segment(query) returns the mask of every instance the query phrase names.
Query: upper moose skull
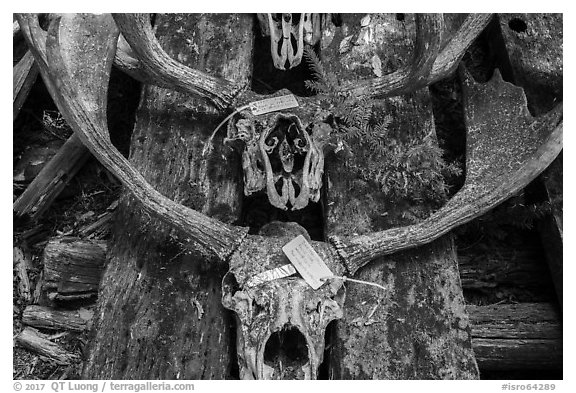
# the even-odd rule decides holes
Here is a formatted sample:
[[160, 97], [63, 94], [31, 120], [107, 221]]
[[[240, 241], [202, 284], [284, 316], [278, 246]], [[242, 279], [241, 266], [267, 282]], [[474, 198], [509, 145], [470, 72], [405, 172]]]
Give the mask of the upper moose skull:
[[274, 64], [277, 69], [283, 70], [292, 68], [300, 64], [303, 52], [304, 44], [314, 45], [321, 39], [321, 21], [324, 15], [320, 14], [303, 13], [299, 14], [283, 13], [257, 14], [261, 29], [263, 34], [270, 37], [271, 43], [271, 52]]
[[292, 210], [302, 209], [311, 201], [315, 202], [319, 201], [324, 163], [324, 154], [332, 147], [331, 140], [332, 126], [325, 121], [328, 117], [319, 112], [312, 114], [302, 112], [286, 113], [278, 112], [261, 116], [255, 116], [249, 111], [241, 111], [238, 117], [229, 122], [225, 143], [231, 143], [241, 150], [244, 179], [244, 191], [247, 196], [259, 191], [265, 189], [271, 204], [276, 207], [285, 210], [290, 206]]
[[[222, 290], [222, 302], [225, 307], [235, 311], [237, 318], [237, 348], [241, 379], [316, 379], [318, 370], [323, 358], [325, 342], [325, 331], [328, 324], [333, 320], [342, 318], [345, 290], [342, 281], [330, 281], [314, 291], [302, 278], [296, 276], [286, 277], [268, 281], [264, 278], [254, 283], [254, 277], [266, 276], [271, 270], [290, 263], [280, 250], [293, 236], [279, 237], [250, 237], [234, 255], [230, 263], [230, 269], [223, 279]], [[328, 264], [335, 260], [332, 253], [328, 247], [321, 247], [326, 243], [315, 243], [318, 252]], [[280, 223], [286, 226], [299, 226], [294, 223]], [[333, 264], [330, 269], [337, 271], [338, 267]]]

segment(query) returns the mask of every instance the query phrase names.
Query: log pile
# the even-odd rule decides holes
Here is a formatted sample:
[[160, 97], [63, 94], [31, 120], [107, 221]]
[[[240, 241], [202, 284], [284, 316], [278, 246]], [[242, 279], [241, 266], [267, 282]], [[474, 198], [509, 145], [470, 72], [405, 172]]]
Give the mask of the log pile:
[[[34, 269], [29, 256], [20, 247], [14, 247], [14, 267], [17, 279], [17, 288], [19, 297], [26, 305], [22, 313], [21, 323], [26, 327], [15, 336], [16, 344], [37, 354], [41, 358], [59, 365], [69, 365], [80, 362], [79, 355], [60, 342], [70, 334], [86, 334], [91, 325], [94, 303], [105, 264], [106, 242], [99, 240], [82, 240], [70, 237], [60, 237], [49, 240], [44, 250], [43, 259], [43, 269], [40, 273], [34, 289], [28, 273]], [[49, 305], [39, 305], [44, 302]]]

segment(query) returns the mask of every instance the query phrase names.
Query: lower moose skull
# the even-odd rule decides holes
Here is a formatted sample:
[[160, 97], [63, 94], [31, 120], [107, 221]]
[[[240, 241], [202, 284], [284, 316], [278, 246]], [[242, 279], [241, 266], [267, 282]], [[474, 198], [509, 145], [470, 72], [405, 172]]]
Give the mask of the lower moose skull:
[[[223, 290], [222, 302], [225, 307], [235, 312], [237, 319], [237, 350], [241, 379], [316, 379], [319, 366], [323, 360], [326, 327], [333, 320], [342, 318], [345, 289], [341, 281], [330, 281], [315, 291], [300, 276], [293, 276], [252, 284], [253, 278], [266, 276], [269, 271], [289, 263], [288, 259], [282, 254], [281, 247], [291, 239], [290, 237], [278, 238], [269, 238], [254, 235], [232, 257], [230, 270], [224, 277], [222, 286]], [[330, 260], [329, 249], [323, 255], [320, 249], [319, 254], [326, 260]]]
[[331, 146], [329, 142], [332, 129], [330, 125], [321, 121], [313, 121], [305, 128], [299, 116], [293, 114], [277, 113], [259, 119], [246, 111], [240, 113], [241, 118], [229, 122], [225, 143], [237, 142], [237, 146], [242, 152], [242, 163], [244, 175], [244, 192], [246, 196], [265, 189], [271, 204], [276, 207], [285, 210], [290, 206], [292, 210], [302, 209], [311, 201], [315, 202], [319, 201], [324, 167], [324, 155]]

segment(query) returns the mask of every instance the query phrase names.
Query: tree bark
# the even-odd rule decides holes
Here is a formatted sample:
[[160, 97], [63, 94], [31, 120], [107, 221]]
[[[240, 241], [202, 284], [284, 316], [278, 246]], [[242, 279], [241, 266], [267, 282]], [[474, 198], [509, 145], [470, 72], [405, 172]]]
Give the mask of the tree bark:
[[[331, 377], [349, 379], [478, 379], [478, 371], [471, 345], [469, 319], [465, 309], [454, 246], [450, 237], [446, 236], [424, 247], [375, 260], [358, 271], [356, 278], [378, 283], [389, 289], [384, 291], [352, 283], [348, 284], [344, 318], [336, 324], [331, 362]], [[348, 236], [355, 234], [360, 235], [407, 223], [403, 216], [410, 214], [408, 207], [415, 206], [422, 213], [430, 213], [433, 205], [406, 200], [391, 204], [378, 185], [362, 180], [336, 154], [326, 165], [329, 188], [327, 192], [327, 235]], [[362, 46], [343, 56], [338, 56], [339, 44], [344, 37], [338, 32], [324, 56], [325, 64], [341, 76], [348, 78], [357, 77], [362, 68], [355, 75], [345, 70], [344, 64], [364, 59], [373, 64], [373, 54], [396, 64], [409, 60], [411, 45], [407, 45], [414, 37], [414, 19], [399, 21], [392, 15], [378, 16], [372, 15], [372, 19], [384, 36], [375, 38], [377, 50], [364, 52]], [[428, 135], [435, 135], [430, 98], [427, 90], [420, 90], [412, 94], [379, 101], [394, 118], [389, 127], [389, 134], [409, 138], [416, 143], [420, 142]], [[359, 34], [361, 16], [348, 16], [343, 25], [348, 25], [349, 34]], [[352, 143], [350, 148], [353, 152], [356, 147]], [[395, 29], [386, 29], [387, 24]]]
[[[185, 237], [142, 212], [141, 207], [130, 195], [124, 195], [119, 204], [109, 252], [109, 263], [102, 282], [92, 343], [84, 374], [87, 379], [220, 379], [228, 377], [232, 366], [234, 346], [231, 314], [222, 307], [220, 300], [222, 269], [201, 250], [192, 248]], [[130, 161], [154, 187], [168, 198], [227, 223], [238, 220], [242, 192], [240, 164], [232, 155], [222, 158], [226, 152], [219, 147], [220, 137], [216, 140], [216, 150], [208, 157], [202, 157], [202, 150], [212, 131], [224, 116], [204, 100], [161, 88], [147, 86], [143, 94], [132, 139]], [[252, 54], [252, 15], [183, 15], [157, 15], [155, 28], [160, 43], [171, 57], [191, 67], [239, 82], [245, 82], [250, 78]], [[202, 305], [204, 313], [200, 316], [197, 305]]]

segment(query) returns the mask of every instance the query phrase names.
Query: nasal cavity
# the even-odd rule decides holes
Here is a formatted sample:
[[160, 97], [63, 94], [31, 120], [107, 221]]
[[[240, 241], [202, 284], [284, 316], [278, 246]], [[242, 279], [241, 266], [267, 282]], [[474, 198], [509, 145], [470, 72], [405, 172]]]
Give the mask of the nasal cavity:
[[268, 340], [265, 346], [264, 357], [264, 363], [275, 370], [274, 377], [278, 379], [301, 379], [304, 377], [302, 367], [309, 362], [308, 349], [305, 336], [294, 326], [289, 325], [282, 327], [282, 330], [273, 333]]

